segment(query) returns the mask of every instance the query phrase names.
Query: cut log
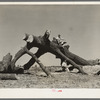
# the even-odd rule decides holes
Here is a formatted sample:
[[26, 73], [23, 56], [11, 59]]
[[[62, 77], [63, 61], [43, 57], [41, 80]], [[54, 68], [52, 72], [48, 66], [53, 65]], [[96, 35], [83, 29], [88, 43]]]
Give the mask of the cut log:
[[0, 79], [3, 80], [15, 80], [19, 79], [17, 75], [15, 74], [11, 74], [3, 73], [1, 74], [0, 75]]

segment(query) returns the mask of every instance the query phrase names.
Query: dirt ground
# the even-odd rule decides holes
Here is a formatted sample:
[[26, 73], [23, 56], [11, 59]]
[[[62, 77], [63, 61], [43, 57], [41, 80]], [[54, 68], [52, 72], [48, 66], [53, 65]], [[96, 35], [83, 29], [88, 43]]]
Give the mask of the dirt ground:
[[92, 75], [100, 70], [100, 66], [96, 65], [97, 66], [84, 66], [84, 71], [88, 73], [88, 75], [84, 75], [77, 73], [77, 70], [75, 70], [71, 72], [65, 71], [67, 72], [59, 72], [62, 68], [59, 66], [47, 66], [46, 69], [49, 70], [54, 77], [46, 77], [46, 75], [41, 69], [39, 66], [32, 66], [29, 71], [31, 73], [29, 74], [19, 74], [17, 75], [18, 79], [19, 80], [0, 80], [0, 88], [100, 88], [100, 76], [94, 75]]

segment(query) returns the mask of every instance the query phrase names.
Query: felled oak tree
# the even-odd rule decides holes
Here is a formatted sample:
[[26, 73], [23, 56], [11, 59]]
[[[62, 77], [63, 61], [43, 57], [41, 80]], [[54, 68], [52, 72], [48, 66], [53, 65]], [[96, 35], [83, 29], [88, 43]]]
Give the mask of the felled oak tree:
[[[48, 52], [53, 54], [57, 57], [61, 59], [65, 60], [70, 63], [70, 64], [74, 66], [74, 68], [77, 68], [82, 74], [86, 74], [83, 70], [81, 65], [79, 65], [72, 60], [73, 59], [68, 58], [68, 55], [65, 55], [64, 52], [64, 48], [60, 45], [56, 44], [56, 43], [49, 40], [49, 37], [50, 35], [48, 31], [47, 30], [43, 36], [38, 36], [30, 35], [26, 34], [24, 39], [26, 42], [26, 46], [23, 48], [27, 48], [27, 50], [29, 50], [34, 47], [37, 47], [38, 49], [38, 50], [34, 55], [38, 58], [44, 54]], [[12, 65], [11, 63], [12, 68], [12, 70], [16, 62], [20, 57], [26, 53], [28, 53], [23, 49], [22, 49], [17, 52], [19, 53], [17, 53], [12, 61]], [[27, 63], [23, 66], [25, 71], [26, 70], [27, 70], [37, 61], [33, 58], [31, 58], [28, 63]]]

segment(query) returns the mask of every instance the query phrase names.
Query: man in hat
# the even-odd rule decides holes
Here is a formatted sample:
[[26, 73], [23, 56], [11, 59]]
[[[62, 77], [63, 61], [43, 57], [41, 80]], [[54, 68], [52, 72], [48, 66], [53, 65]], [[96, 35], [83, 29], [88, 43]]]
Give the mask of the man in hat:
[[66, 43], [67, 43], [64, 39], [64, 37], [63, 39], [59, 33], [58, 36], [56, 38], [58, 45], [60, 44], [63, 45]]

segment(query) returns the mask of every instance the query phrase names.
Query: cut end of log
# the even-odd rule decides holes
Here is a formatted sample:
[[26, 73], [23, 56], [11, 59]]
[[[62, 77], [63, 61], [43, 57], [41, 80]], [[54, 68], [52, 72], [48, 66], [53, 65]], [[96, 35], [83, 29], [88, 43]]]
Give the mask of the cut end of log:
[[20, 78], [15, 74], [7, 74], [9, 73], [5, 74], [7, 73], [4, 73], [0, 74], [0, 80], [18, 80]]
[[25, 37], [24, 35], [23, 40], [27, 42], [32, 43], [34, 39], [33, 35], [25, 34]]

